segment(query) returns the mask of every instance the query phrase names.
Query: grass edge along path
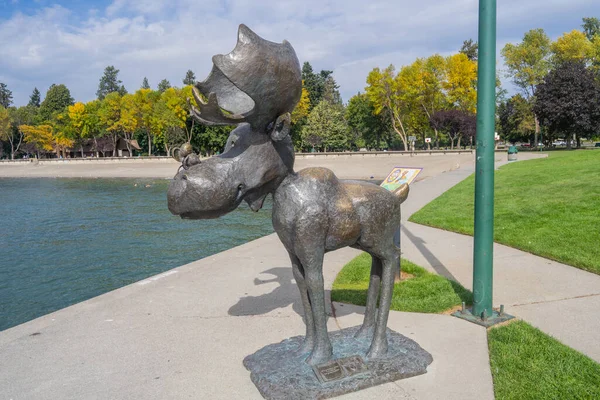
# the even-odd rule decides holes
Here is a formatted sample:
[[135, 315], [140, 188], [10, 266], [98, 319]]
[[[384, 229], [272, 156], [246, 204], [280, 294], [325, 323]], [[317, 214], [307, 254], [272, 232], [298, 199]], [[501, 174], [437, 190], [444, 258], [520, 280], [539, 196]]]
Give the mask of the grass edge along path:
[[523, 321], [518, 320], [508, 324], [488, 329], [488, 345], [495, 396], [497, 400], [572, 399], [600, 399], [600, 364]]
[[[586, 356], [567, 346], [523, 321], [514, 320], [506, 324], [487, 329], [489, 356], [496, 400], [561, 399], [593, 399], [600, 398], [600, 365]], [[465, 301], [469, 304], [472, 302], [472, 293], [459, 284], [439, 275], [431, 273], [409, 261], [402, 259], [402, 270], [413, 277], [395, 284], [391, 309], [398, 311], [407, 311], [429, 313], [441, 313]], [[361, 306], [365, 306], [371, 263], [371, 256], [364, 252], [352, 260], [341, 270], [334, 282], [331, 294], [332, 301], [348, 303]]]
[[[547, 158], [524, 161], [503, 166], [495, 173], [495, 221], [494, 238], [496, 242], [595, 273], [600, 275], [600, 234], [598, 229], [600, 219], [600, 151], [587, 151], [553, 152]], [[408, 221], [469, 235], [473, 235], [474, 174], [444, 193], [411, 216]]]

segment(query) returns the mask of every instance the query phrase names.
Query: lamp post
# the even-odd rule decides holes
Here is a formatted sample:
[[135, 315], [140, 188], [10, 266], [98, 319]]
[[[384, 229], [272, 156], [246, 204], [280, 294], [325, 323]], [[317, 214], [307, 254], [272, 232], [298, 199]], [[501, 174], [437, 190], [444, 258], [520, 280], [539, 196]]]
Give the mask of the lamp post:
[[496, 71], [496, 0], [479, 0], [478, 63], [476, 157], [475, 190], [475, 200], [473, 274], [473, 306], [471, 311], [464, 309], [454, 315], [482, 325], [489, 326], [501, 321], [512, 318], [503, 312], [503, 306], [500, 312], [494, 311], [492, 307], [493, 289], [493, 243], [494, 221], [494, 169], [495, 147], [495, 107]]

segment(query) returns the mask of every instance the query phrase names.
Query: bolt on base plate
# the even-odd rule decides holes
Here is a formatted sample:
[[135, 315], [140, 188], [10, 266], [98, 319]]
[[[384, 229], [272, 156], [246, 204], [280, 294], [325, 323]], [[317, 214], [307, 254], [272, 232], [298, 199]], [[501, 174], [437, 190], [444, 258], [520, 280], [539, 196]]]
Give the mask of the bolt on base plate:
[[504, 313], [504, 306], [501, 306], [499, 311], [493, 310], [492, 315], [488, 317], [485, 312], [479, 316], [472, 314], [472, 308], [467, 309], [463, 304], [463, 308], [451, 314], [451, 315], [468, 321], [485, 327], [489, 327], [509, 320], [514, 318], [514, 316]]

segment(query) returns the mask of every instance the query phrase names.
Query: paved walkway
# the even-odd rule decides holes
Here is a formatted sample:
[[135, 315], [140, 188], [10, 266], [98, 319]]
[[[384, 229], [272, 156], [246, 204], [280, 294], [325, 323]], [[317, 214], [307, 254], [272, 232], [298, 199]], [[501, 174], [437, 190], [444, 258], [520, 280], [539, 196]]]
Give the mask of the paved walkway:
[[[242, 364], [243, 358], [264, 346], [304, 332], [299, 301], [286, 253], [275, 235], [271, 235], [50, 314], [0, 333], [0, 384], [3, 399], [163, 399], [167, 398], [222, 399], [260, 399]], [[450, 316], [412, 313], [391, 312], [389, 327], [414, 339], [435, 357], [427, 374], [343, 396], [348, 399], [493, 399], [493, 388], [488, 359], [486, 329]], [[581, 294], [593, 294], [598, 277], [559, 264], [546, 267], [547, 259], [537, 264], [517, 251], [500, 246], [496, 253], [496, 300], [507, 305], [508, 310], [537, 325], [530, 315], [539, 315], [548, 304], [558, 304], [563, 308], [554, 315], [557, 326], [589, 309], [580, 306], [579, 314], [562, 312], [585, 299], [559, 300]], [[403, 238], [404, 256], [470, 286], [470, 238], [407, 223]], [[473, 166], [467, 163], [454, 170], [416, 183], [403, 210], [406, 217], [469, 174]], [[359, 325], [363, 308], [335, 303], [336, 318], [329, 318], [329, 330]], [[328, 289], [342, 266], [359, 252], [351, 249], [343, 249], [326, 255], [325, 281]], [[573, 330], [591, 332], [594, 326], [571, 324]], [[567, 343], [564, 326], [557, 335], [546, 327], [538, 325]], [[578, 335], [581, 345], [586, 341]], [[545, 267], [543, 274], [536, 272]]]

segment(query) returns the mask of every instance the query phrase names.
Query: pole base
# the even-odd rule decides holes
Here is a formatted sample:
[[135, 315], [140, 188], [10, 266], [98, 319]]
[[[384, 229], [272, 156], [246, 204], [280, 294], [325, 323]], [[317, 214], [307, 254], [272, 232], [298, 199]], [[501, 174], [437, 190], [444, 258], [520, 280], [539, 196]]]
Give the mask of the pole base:
[[502, 308], [500, 312], [493, 310], [492, 315], [484, 318], [472, 314], [472, 308], [460, 310], [453, 313], [451, 315], [465, 320], [487, 328], [492, 326], [509, 320], [514, 318], [514, 316], [505, 313]]

